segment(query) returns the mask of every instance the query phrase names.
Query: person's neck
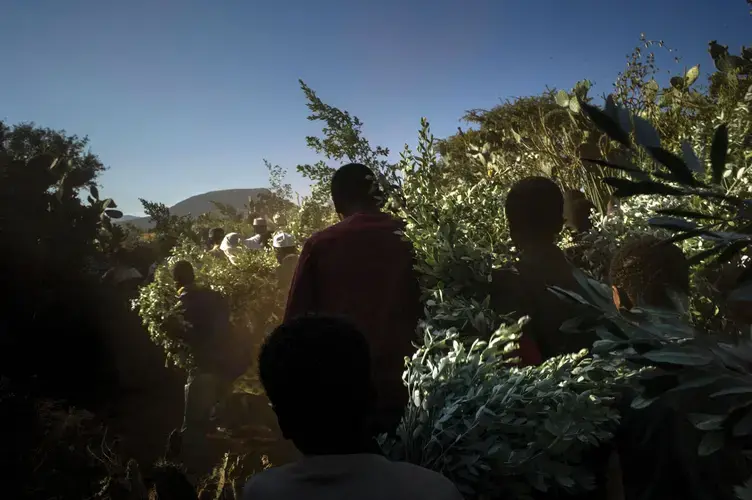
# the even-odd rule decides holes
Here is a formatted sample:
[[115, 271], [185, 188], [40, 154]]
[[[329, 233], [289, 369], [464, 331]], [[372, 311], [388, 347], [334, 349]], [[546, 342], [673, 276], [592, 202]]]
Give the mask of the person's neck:
[[522, 256], [526, 257], [545, 256], [555, 254], [561, 254], [561, 250], [554, 242], [546, 242], [542, 243], [527, 243], [518, 245]]
[[307, 457], [321, 456], [342, 455], [367, 454], [376, 454], [380, 452], [373, 438], [354, 438], [342, 440], [338, 442], [328, 442], [325, 444], [308, 446], [302, 445], [299, 448], [302, 454]]
[[357, 207], [359, 208], [354, 208], [342, 214], [346, 218], [357, 214], [372, 215], [376, 215], [382, 212], [376, 207]]

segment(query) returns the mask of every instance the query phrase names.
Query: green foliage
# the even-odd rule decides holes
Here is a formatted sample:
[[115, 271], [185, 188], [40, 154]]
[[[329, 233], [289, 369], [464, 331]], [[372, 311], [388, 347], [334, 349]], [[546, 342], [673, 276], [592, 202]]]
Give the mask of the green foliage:
[[513, 368], [508, 358], [514, 340], [519, 339], [519, 325], [495, 331], [488, 342], [477, 340], [468, 345], [463, 343], [458, 331], [434, 332], [426, 325], [424, 345], [414, 355], [404, 376], [412, 398], [397, 441], [389, 443], [392, 456], [442, 472], [454, 481], [466, 498], [477, 498], [492, 494], [494, 498], [530, 498], [534, 490], [545, 492], [553, 487], [574, 492], [590, 491], [595, 485], [593, 465], [588, 456], [596, 446], [610, 440], [620, 418], [611, 404], [633, 373], [617, 363], [586, 356], [586, 352], [555, 358], [538, 367]]
[[171, 275], [171, 266], [179, 260], [186, 260], [194, 266], [197, 282], [221, 293], [230, 301], [232, 326], [245, 335], [249, 343], [258, 347], [266, 333], [280, 322], [286, 296], [278, 289], [275, 271], [277, 263], [271, 251], [247, 251], [239, 253], [233, 265], [226, 259], [219, 259], [205, 252], [187, 240], [183, 240], [172, 252], [171, 256], [157, 268], [153, 282], [140, 290], [140, 294], [134, 303], [153, 341], [164, 348], [169, 363], [184, 369], [192, 367], [192, 356], [187, 347], [180, 339], [180, 329], [184, 327], [178, 293]]

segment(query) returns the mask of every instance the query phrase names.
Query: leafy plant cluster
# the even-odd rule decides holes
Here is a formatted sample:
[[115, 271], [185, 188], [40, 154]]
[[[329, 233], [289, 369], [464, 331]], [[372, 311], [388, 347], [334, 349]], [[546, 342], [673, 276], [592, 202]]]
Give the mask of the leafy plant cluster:
[[612, 438], [620, 419], [614, 405], [635, 372], [605, 359], [588, 357], [586, 351], [552, 359], [538, 367], [516, 368], [509, 358], [521, 324], [500, 328], [486, 341], [476, 340], [470, 344], [463, 342], [458, 331], [435, 332], [426, 324], [424, 344], [413, 356], [405, 376], [411, 400], [397, 440], [389, 443], [392, 456], [441, 472], [451, 478], [467, 498], [531, 498], [535, 491], [544, 492], [557, 489], [574, 492], [586, 491], [595, 488], [595, 450]]

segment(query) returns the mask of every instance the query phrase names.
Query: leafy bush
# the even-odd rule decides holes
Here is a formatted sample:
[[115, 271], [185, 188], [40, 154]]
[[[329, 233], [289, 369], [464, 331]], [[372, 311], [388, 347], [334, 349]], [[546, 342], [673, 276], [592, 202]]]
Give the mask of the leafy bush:
[[184, 241], [173, 250], [171, 256], [157, 268], [153, 283], [141, 288], [140, 294], [134, 303], [153, 341], [164, 348], [169, 363], [188, 370], [193, 364], [191, 353], [179, 336], [183, 323], [181, 306], [178, 300], [177, 289], [171, 277], [171, 266], [179, 260], [186, 260], [194, 266], [197, 282], [223, 294], [230, 302], [232, 326], [244, 334], [252, 345], [259, 347], [264, 337], [281, 319], [286, 295], [279, 289], [275, 272], [277, 263], [271, 251], [249, 251], [240, 253], [233, 265], [226, 259], [218, 259], [206, 253], [200, 248], [188, 241]]
[[613, 404], [633, 373], [618, 363], [587, 356], [585, 351], [552, 359], [538, 367], [515, 368], [507, 356], [519, 334], [519, 324], [496, 331], [488, 342], [477, 340], [466, 347], [457, 331], [434, 332], [426, 325], [424, 345], [413, 356], [404, 377], [412, 398], [397, 441], [390, 443], [391, 456], [439, 471], [451, 478], [467, 498], [529, 498], [534, 489], [543, 492], [555, 487], [574, 492], [581, 492], [595, 488], [594, 464], [588, 457], [595, 448], [611, 439], [620, 418]]

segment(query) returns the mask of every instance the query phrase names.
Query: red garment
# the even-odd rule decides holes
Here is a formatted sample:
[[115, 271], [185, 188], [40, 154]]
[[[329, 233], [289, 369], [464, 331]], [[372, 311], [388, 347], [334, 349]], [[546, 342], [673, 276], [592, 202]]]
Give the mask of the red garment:
[[519, 347], [516, 353], [520, 358], [520, 366], [533, 366], [540, 365], [543, 361], [543, 359], [537, 344], [530, 336], [529, 334], [523, 333], [519, 342]]
[[401, 381], [405, 356], [410, 356], [414, 350], [412, 343], [417, 340], [416, 325], [422, 313], [419, 288], [411, 244], [396, 233], [404, 228], [401, 222], [384, 213], [358, 213], [310, 237], [303, 247], [291, 286], [285, 314], [285, 321], [305, 313], [313, 313], [339, 316], [348, 319], [363, 332], [370, 344], [375, 382], [381, 404], [406, 404], [407, 392]]

